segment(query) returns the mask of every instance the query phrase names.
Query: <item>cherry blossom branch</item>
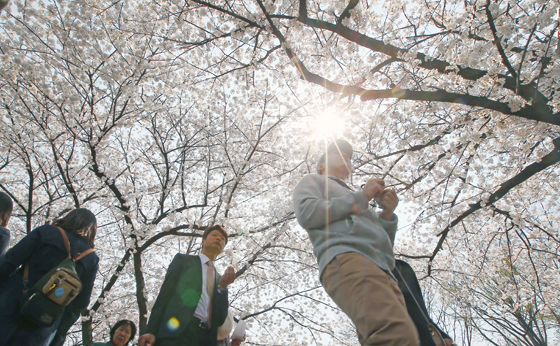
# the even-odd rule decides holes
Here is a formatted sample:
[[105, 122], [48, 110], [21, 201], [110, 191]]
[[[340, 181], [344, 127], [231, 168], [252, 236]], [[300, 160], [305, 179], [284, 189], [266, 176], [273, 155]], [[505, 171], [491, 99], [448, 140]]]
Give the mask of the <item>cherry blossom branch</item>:
[[[448, 92], [441, 90], [433, 91], [418, 91], [403, 89], [367, 90], [357, 86], [349, 86], [336, 83], [309, 71], [304, 64], [297, 56], [287, 42], [283, 35], [274, 23], [271, 16], [267, 11], [262, 1], [256, 1], [266, 17], [274, 35], [279, 39], [286, 53], [306, 81], [322, 86], [328, 90], [339, 93], [358, 95], [363, 100], [394, 98], [422, 101], [433, 101], [454, 103], [489, 109], [517, 116], [531, 120], [535, 120], [560, 126], [560, 115], [552, 113], [547, 104], [547, 99], [538, 92], [532, 85], [528, 86], [518, 87], [515, 78], [504, 76], [506, 80], [504, 87], [517, 92], [526, 99], [533, 101], [533, 105], [527, 105], [517, 111], [512, 111], [509, 105], [484, 97]], [[311, 27], [330, 30], [358, 44], [378, 52], [384, 53], [394, 58], [407, 51], [368, 37], [339, 24], [334, 24], [318, 20], [307, 18], [306, 6], [300, 8], [300, 15], [305, 16], [298, 20]], [[449, 73], [448, 68], [452, 66], [447, 62], [434, 59], [430, 61], [424, 54], [420, 53], [416, 57], [422, 61], [419, 66], [431, 69], [436, 69], [441, 73]], [[460, 70], [456, 73], [470, 80], [476, 80], [486, 75], [486, 71], [465, 68]], [[299, 6], [306, 1], [301, 0]]]
[[445, 229], [438, 234], [439, 241], [429, 259], [427, 276], [431, 274], [433, 260], [442, 249], [445, 240], [451, 229], [467, 217], [486, 206], [494, 203], [503, 197], [512, 189], [518, 186], [530, 178], [542, 171], [560, 162], [560, 137], [553, 140], [553, 143], [555, 148], [541, 159], [539, 162], [535, 162], [526, 167], [515, 176], [501, 184], [500, 188], [490, 195], [486, 201], [480, 201], [474, 204], [471, 204], [469, 209], [465, 211], [451, 222]]
[[343, 20], [351, 17], [350, 11], [351, 11], [358, 5], [359, 1], [360, 0], [350, 0], [347, 6], [344, 10], [340, 16], [337, 20], [337, 24], [342, 24]]
[[501, 43], [501, 39], [502, 38], [498, 37], [497, 31], [492, 13], [490, 9], [490, 1], [487, 1], [485, 8], [485, 10], [489, 25], [494, 39], [493, 42], [497, 49], [504, 65], [512, 76], [513, 78], [517, 79], [517, 73], [515, 69], [511, 64], [505, 52]]
[[[312, 28], [328, 30], [370, 50], [388, 55], [396, 61], [404, 61], [401, 56], [409, 51], [408, 50], [384, 43], [379, 40], [374, 39], [344, 26], [339, 23], [335, 24], [316, 19], [308, 18], [306, 0], [300, 0], [300, 8], [298, 21]], [[503, 87], [514, 92], [522, 97], [534, 107], [530, 112], [540, 113], [536, 118], [542, 118], [542, 121], [557, 125], [560, 124], [560, 113], [553, 114], [551, 109], [548, 105], [549, 99], [540, 93], [533, 82], [521, 86], [516, 77], [517, 75], [513, 68], [513, 77], [505, 75], [496, 76], [505, 80]], [[487, 71], [466, 67], [454, 66], [445, 61], [430, 58], [422, 53], [416, 53], [416, 59], [420, 60], [419, 67], [431, 70], [435, 70], [443, 74], [455, 73], [465, 79], [475, 81], [487, 75]], [[299, 59], [294, 59], [294, 54], [286, 48], [286, 52], [289, 58], [293, 60], [305, 80], [322, 86], [334, 92], [362, 95], [363, 89], [334, 83], [307, 70]], [[269, 23], [273, 26], [273, 32], [281, 42], [285, 43], [284, 38], [274, 26], [270, 19]], [[271, 17], [265, 12], [267, 19]], [[511, 113], [506, 114], [518, 115]]]

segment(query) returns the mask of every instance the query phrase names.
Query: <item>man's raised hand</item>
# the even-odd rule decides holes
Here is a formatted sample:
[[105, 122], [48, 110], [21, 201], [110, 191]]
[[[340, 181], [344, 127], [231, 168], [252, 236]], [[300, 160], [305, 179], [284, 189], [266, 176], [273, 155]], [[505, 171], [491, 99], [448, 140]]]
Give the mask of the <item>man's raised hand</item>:
[[235, 272], [233, 267], [229, 266], [224, 273], [219, 282], [219, 288], [222, 289], [226, 289], [230, 284], [234, 282], [235, 278]]
[[391, 220], [394, 212], [399, 202], [399, 200], [394, 189], [388, 189], [383, 191], [382, 195], [375, 199], [382, 211], [379, 216], [387, 220]]
[[147, 333], [139, 337], [138, 341], [138, 345], [141, 346], [153, 346], [155, 345], [156, 337], [152, 334]]

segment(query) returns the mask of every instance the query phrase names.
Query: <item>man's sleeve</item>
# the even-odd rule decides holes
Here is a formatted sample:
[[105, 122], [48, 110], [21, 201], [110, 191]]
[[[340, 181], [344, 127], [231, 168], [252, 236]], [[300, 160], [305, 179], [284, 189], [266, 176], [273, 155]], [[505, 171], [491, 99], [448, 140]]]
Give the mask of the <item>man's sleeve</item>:
[[223, 325], [227, 317], [228, 313], [228, 308], [229, 304], [228, 299], [228, 289], [222, 290], [217, 289], [220, 277], [219, 274], [216, 278], [216, 281], [213, 300], [212, 303], [212, 323], [218, 323], [215, 325], [219, 326]]
[[169, 300], [173, 294], [176, 288], [178, 279], [182, 271], [182, 260], [180, 254], [176, 254], [167, 271], [164, 281], [152, 310], [145, 332], [156, 335], [158, 329], [161, 324], [161, 320], [163, 317], [164, 312]]
[[333, 197], [328, 200], [323, 197], [325, 184], [320, 183], [319, 179], [329, 179], [328, 177], [314, 174], [304, 176], [297, 185], [294, 191], [293, 198], [293, 204], [297, 219], [300, 225], [306, 229], [311, 229], [322, 228], [328, 224], [345, 218], [352, 214], [358, 214], [368, 208], [368, 201], [363, 191], [355, 191], [341, 197]]
[[390, 239], [392, 244], [394, 244], [394, 239], [395, 241], [396, 234], [398, 227], [398, 219], [397, 215], [393, 213], [392, 218], [392, 220], [386, 220], [381, 217], [378, 214], [378, 219], [380, 223], [384, 229], [387, 233]]

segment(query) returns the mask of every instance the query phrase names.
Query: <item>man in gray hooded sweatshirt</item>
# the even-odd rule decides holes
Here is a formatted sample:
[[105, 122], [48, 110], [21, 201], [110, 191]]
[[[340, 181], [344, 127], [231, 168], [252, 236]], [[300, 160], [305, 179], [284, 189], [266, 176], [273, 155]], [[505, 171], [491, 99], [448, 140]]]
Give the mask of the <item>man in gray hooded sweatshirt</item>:
[[[419, 344], [417, 331], [407, 312], [405, 301], [391, 272], [395, 265], [393, 250], [393, 244], [397, 227], [397, 216], [393, 213], [398, 203], [396, 192], [391, 189], [386, 189], [383, 179], [370, 179], [361, 190], [354, 191], [343, 181], [351, 175], [353, 149], [347, 141], [339, 139], [329, 145], [326, 151], [318, 161], [317, 174], [310, 174], [303, 177], [294, 190], [293, 203], [298, 222], [307, 231], [314, 248], [314, 253], [318, 262], [321, 282], [326, 291], [334, 301], [349, 317], [355, 325], [361, 345], [392, 346], [415, 346]], [[378, 213], [369, 207], [369, 202], [373, 198], [382, 210]]]

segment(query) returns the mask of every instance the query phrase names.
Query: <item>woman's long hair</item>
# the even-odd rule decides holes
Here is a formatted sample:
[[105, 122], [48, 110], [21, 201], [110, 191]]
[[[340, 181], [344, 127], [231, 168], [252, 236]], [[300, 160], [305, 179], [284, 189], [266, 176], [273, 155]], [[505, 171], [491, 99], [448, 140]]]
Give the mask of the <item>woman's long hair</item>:
[[2, 192], [0, 192], [0, 226], [5, 227], [6, 227], [11, 216], [13, 208], [13, 204], [12, 200], [6, 193]]
[[60, 227], [65, 230], [72, 233], [82, 235], [88, 239], [88, 244], [94, 249], [94, 240], [96, 235], [97, 227], [97, 221], [95, 216], [92, 212], [87, 209], [83, 208], [78, 208], [70, 212], [62, 218], [58, 219], [53, 222], [53, 225]]

